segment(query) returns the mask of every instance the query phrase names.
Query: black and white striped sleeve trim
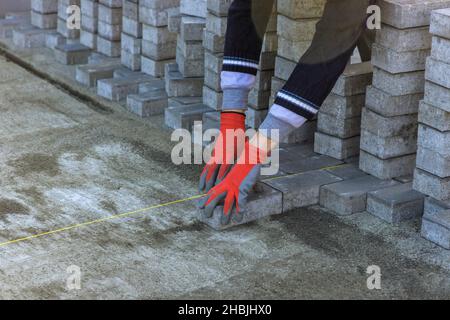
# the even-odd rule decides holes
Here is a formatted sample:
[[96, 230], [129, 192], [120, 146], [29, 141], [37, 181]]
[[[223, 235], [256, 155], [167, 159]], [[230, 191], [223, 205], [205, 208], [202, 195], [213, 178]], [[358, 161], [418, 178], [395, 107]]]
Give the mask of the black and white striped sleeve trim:
[[313, 103], [299, 96], [285, 90], [281, 90], [276, 96], [275, 103], [309, 120], [313, 119], [318, 113], [319, 107]]
[[248, 59], [236, 57], [226, 56], [224, 56], [223, 63], [223, 71], [229, 71], [245, 73], [249, 74], [256, 75], [258, 70], [259, 65], [259, 61]]

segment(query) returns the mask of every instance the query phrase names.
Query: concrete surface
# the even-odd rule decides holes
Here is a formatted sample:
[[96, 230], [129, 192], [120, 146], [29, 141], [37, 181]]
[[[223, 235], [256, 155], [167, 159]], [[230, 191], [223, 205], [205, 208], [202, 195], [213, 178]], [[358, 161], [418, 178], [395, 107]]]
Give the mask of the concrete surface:
[[[396, 228], [366, 213], [359, 213], [349, 217], [337, 217], [317, 207], [294, 211], [222, 232], [214, 231], [196, 221], [197, 211], [194, 201], [157, 209], [134, 215], [0, 247], [0, 298], [75, 299], [192, 298], [207, 299], [216, 298], [231, 299], [368, 298], [450, 298], [450, 252], [420, 238], [418, 221]], [[135, 117], [118, 104], [103, 101], [99, 104], [79, 99], [89, 97], [89, 90], [76, 97], [0, 57], [0, 183], [0, 243], [71, 225], [195, 195], [200, 167], [191, 166], [177, 167], [170, 162], [170, 131], [162, 127], [163, 119], [159, 116], [146, 121]], [[382, 273], [382, 290], [368, 290], [366, 268], [371, 265], [379, 265]], [[81, 267], [81, 290], [66, 290], [67, 268], [74, 265]], [[46, 65], [45, 54], [39, 53], [24, 58]], [[49, 63], [47, 70], [50, 74], [58, 68]]]

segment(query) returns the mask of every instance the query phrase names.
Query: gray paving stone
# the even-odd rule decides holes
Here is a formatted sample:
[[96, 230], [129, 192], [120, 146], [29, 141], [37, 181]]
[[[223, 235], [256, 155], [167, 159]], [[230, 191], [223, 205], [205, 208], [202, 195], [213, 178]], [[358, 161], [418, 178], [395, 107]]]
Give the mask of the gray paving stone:
[[440, 201], [435, 199], [431, 197], [427, 197], [425, 198], [424, 207], [424, 215], [430, 216], [446, 210], [450, 210], [450, 201]]
[[381, 29], [376, 35], [376, 43], [386, 48], [389, 48], [397, 52], [405, 52], [418, 50], [431, 49], [431, 36], [428, 26], [422, 27], [402, 29], [395, 28], [385, 24], [381, 25]]
[[362, 115], [362, 129], [369, 131], [377, 135], [382, 137], [403, 136], [409, 136], [417, 131], [417, 119], [418, 115], [414, 114], [391, 117], [385, 117], [374, 112], [364, 107]]
[[109, 57], [120, 57], [121, 51], [121, 42], [119, 41], [111, 41], [100, 36], [97, 36], [97, 51]]
[[142, 56], [141, 59], [141, 68], [142, 72], [155, 77], [164, 77], [165, 67], [168, 64], [174, 63], [175, 61], [174, 59], [160, 60], [155, 60]]
[[201, 121], [205, 112], [210, 112], [211, 110], [210, 108], [202, 104], [196, 104], [173, 107], [169, 103], [169, 108], [165, 109], [165, 124], [170, 128], [174, 129], [178, 129], [182, 128], [190, 131], [195, 121]]
[[444, 156], [450, 156], [450, 132], [442, 132], [435, 129], [419, 123], [418, 140], [418, 144], [421, 146], [429, 149], [439, 153]]
[[369, 86], [367, 89], [366, 98], [366, 107], [371, 110], [383, 116], [388, 117], [405, 115], [412, 114], [417, 114], [419, 106], [419, 102], [423, 99], [424, 95], [423, 93], [410, 94], [402, 95], [393, 95], [383, 91], [373, 86]]
[[73, 39], [71, 40], [78, 39], [80, 35], [80, 30], [78, 29], [69, 29], [67, 26], [67, 22], [66, 18], [62, 19], [63, 18], [58, 17], [57, 22], [57, 31], [62, 35], [68, 39]]
[[450, 177], [445, 178], [441, 178], [418, 168], [415, 169], [414, 176], [414, 183], [413, 185], [414, 189], [438, 200], [445, 201], [450, 200]]
[[345, 119], [357, 117], [361, 115], [362, 109], [365, 104], [365, 95], [361, 94], [352, 96], [345, 96], [347, 97], [340, 96], [334, 93], [331, 93], [324, 102], [320, 110], [322, 112], [327, 114], [332, 115], [340, 119]]
[[88, 62], [88, 58], [91, 52], [91, 49], [85, 46], [78, 43], [73, 44], [63, 44], [56, 46], [54, 52], [56, 61], [66, 65], [86, 64]]
[[430, 49], [401, 52], [397, 52], [395, 51], [377, 44], [373, 44], [372, 61], [373, 65], [384, 70], [395, 74], [408, 72], [425, 70], [425, 65], [426, 59], [430, 54]]
[[356, 164], [352, 163], [348, 164], [345, 164], [331, 168], [325, 170], [327, 171], [343, 180], [348, 180], [365, 176], [367, 176], [367, 174], [359, 169]]
[[0, 38], [12, 38], [13, 36], [13, 30], [28, 29], [32, 27], [29, 23], [29, 22], [24, 21], [23, 19], [12, 18], [10, 19], [0, 19]]
[[161, 43], [156, 43], [146, 40], [142, 40], [142, 54], [147, 58], [158, 61], [162, 60], [173, 59], [176, 54], [176, 41], [173, 41]]
[[184, 57], [178, 46], [177, 50], [176, 59], [179, 69], [179, 71], [184, 77], [189, 78], [200, 77], [204, 77], [205, 62], [204, 58], [193, 60], [188, 59]]
[[203, 100], [204, 104], [211, 108], [215, 110], [221, 110], [223, 103], [223, 94], [222, 92], [218, 92], [212, 89], [205, 85], [203, 88], [202, 92], [203, 96]]
[[446, 88], [426, 80], [425, 85], [425, 94], [424, 101], [432, 105], [437, 106], [445, 111], [450, 112], [450, 91]]
[[250, 107], [249, 107], [246, 112], [246, 125], [251, 128], [257, 129], [262, 123], [267, 116], [268, 112], [268, 109], [264, 110], [257, 110]]
[[199, 210], [198, 219], [212, 228], [216, 230], [224, 230], [235, 226], [244, 224], [270, 216], [277, 215], [282, 213], [282, 193], [279, 191], [274, 189], [263, 183], [259, 183], [254, 187], [254, 192], [250, 193], [246, 210], [242, 223], [237, 223], [232, 220], [229, 225], [221, 225], [221, 218], [223, 210], [221, 206], [217, 207], [211, 218], [205, 217], [203, 211]]
[[324, 0], [312, 0], [302, 1], [300, 6], [298, 0], [288, 0], [286, 1], [282, 1], [278, 2], [278, 11], [279, 13], [291, 18], [294, 19], [317, 18], [322, 16], [326, 1]]
[[448, 31], [450, 28], [450, 9], [449, 8], [445, 9], [436, 10], [431, 13], [430, 32], [431, 34], [444, 38], [450, 39], [450, 35], [449, 35]]
[[442, 178], [450, 177], [450, 156], [444, 156], [434, 151], [421, 146], [419, 146], [417, 153], [417, 167]]
[[14, 45], [20, 48], [33, 48], [44, 47], [46, 43], [46, 36], [48, 31], [35, 28], [24, 29], [26, 30], [16, 29], [12, 30], [12, 37]]
[[295, 161], [299, 159], [300, 158], [308, 158], [312, 156], [317, 156], [319, 155], [314, 152], [314, 145], [312, 144], [301, 143], [291, 144], [285, 144], [281, 143], [279, 147], [287, 152], [291, 155], [290, 159]]
[[420, 107], [419, 118], [419, 122], [436, 129], [440, 131], [450, 131], [450, 112], [422, 101], [421, 100]]
[[141, 54], [133, 54], [125, 50], [122, 50], [121, 55], [121, 61], [124, 66], [133, 71], [137, 71], [141, 70]]
[[143, 94], [144, 93], [157, 91], [164, 90], [165, 92], [165, 83], [163, 79], [156, 78], [153, 81], [139, 84], [139, 94]]
[[80, 32], [80, 43], [91, 49], [96, 50], [97, 46], [97, 34], [81, 29]]
[[97, 81], [97, 94], [100, 96], [113, 101], [120, 101], [126, 99], [127, 95], [132, 94], [138, 93], [140, 83], [150, 82], [154, 80], [154, 78], [146, 76], [139, 75], [137, 76], [125, 77], [109, 79], [104, 79]]
[[289, 135], [284, 139], [280, 142], [285, 143], [313, 143], [314, 139], [315, 132], [317, 131], [317, 122], [316, 120], [313, 120], [309, 121], [299, 128], [295, 130]]
[[58, 0], [31, 0], [31, 9], [37, 12], [44, 13], [56, 13], [58, 9]]
[[412, 174], [414, 170], [416, 163], [416, 154], [407, 155], [388, 159], [381, 159], [361, 149], [360, 154], [360, 169], [369, 174], [380, 179], [389, 179], [403, 176]]
[[339, 78], [337, 82], [332, 91], [334, 93], [341, 96], [352, 96], [362, 94], [364, 94], [368, 85], [372, 84], [372, 76], [373, 70], [371, 62], [363, 62], [365, 63], [352, 64], [347, 66], [343, 74]]
[[315, 132], [315, 147], [314, 149], [316, 153], [324, 155], [340, 160], [345, 160], [345, 159], [359, 155], [360, 147], [360, 137], [356, 136], [349, 138], [345, 138], [345, 139], [330, 135], [320, 132]]
[[133, 113], [143, 118], [157, 115], [164, 114], [164, 110], [168, 107], [168, 98], [165, 90], [156, 91], [138, 94], [132, 94], [127, 96], [127, 109]]
[[397, 225], [405, 221], [421, 217], [423, 213], [425, 195], [422, 194], [412, 189], [412, 183], [405, 184], [402, 184], [387, 188], [368, 193], [367, 202], [367, 211], [372, 214], [390, 223]]
[[320, 205], [330, 210], [339, 215], [348, 215], [364, 211], [366, 210], [367, 198], [367, 193], [396, 185], [399, 183], [392, 180], [380, 180], [371, 176], [364, 176], [357, 178], [340, 182], [322, 187], [320, 191]]
[[203, 89], [203, 77], [190, 78], [186, 78], [180, 73], [178, 69], [178, 65], [174, 64], [166, 65], [165, 71], [166, 91], [170, 97], [191, 96], [201, 96]]
[[447, 63], [445, 64], [450, 64], [450, 40], [438, 37], [433, 37], [432, 40], [432, 44], [431, 57], [435, 59]]
[[348, 118], [344, 119], [339, 118], [334, 115], [327, 114], [321, 110], [318, 115], [318, 124], [317, 128], [320, 132], [343, 139], [354, 137], [359, 135], [361, 130], [361, 117]]
[[67, 43], [66, 42], [66, 40], [63, 36], [56, 32], [51, 32], [46, 35], [46, 47], [52, 49], [54, 49], [56, 46]]
[[203, 45], [205, 48], [213, 53], [223, 53], [224, 51], [225, 38], [221, 36], [215, 34], [206, 30], [205, 30], [203, 38]]
[[231, 1], [227, 0], [208, 0], [207, 3], [207, 10], [211, 13], [217, 16], [221, 16], [223, 17], [228, 15], [228, 11], [231, 4]]
[[114, 70], [120, 67], [120, 64], [116, 63], [109, 63], [105, 64], [96, 64], [92, 65], [92, 64], [81, 66], [76, 67], [76, 79], [78, 82], [90, 87], [97, 87], [97, 81], [101, 79], [108, 79], [113, 77]]
[[398, 157], [406, 155], [414, 154], [417, 149], [417, 135], [416, 131], [410, 135], [403, 135], [389, 136], [385, 137], [370, 132], [366, 130], [362, 130], [361, 134], [360, 143], [360, 148], [365, 151], [375, 156], [380, 159], [384, 159], [384, 160]]
[[424, 84], [425, 80], [424, 75], [424, 71], [417, 71], [405, 73], [393, 74], [376, 67], [375, 66], [373, 76], [373, 86], [383, 91], [392, 95], [397, 96], [412, 94], [423, 93], [424, 91]]
[[293, 209], [298, 208], [306, 207], [311, 205], [315, 205], [319, 203], [319, 195], [320, 187], [329, 184], [341, 181], [341, 179], [331, 173], [321, 170], [316, 170], [294, 175], [283, 176], [265, 180], [264, 182], [273, 188], [283, 193], [283, 213]]
[[55, 29], [57, 26], [57, 13], [43, 14], [33, 11], [31, 11], [31, 23], [32, 25], [41, 29]]
[[203, 114], [202, 123], [203, 127], [203, 131], [205, 131], [211, 129], [219, 129], [220, 125], [220, 112], [212, 111], [214, 112], [207, 112]]
[[422, 223], [422, 228], [421, 233], [423, 237], [430, 241], [431, 241], [448, 250], [450, 250], [450, 210], [445, 210], [432, 215], [424, 215]]
[[450, 64], [434, 59], [431, 56], [427, 58], [425, 78], [430, 81], [442, 86], [450, 90]]
[[382, 13], [382, 22], [388, 24], [397, 28], [402, 29], [429, 25], [430, 21], [431, 11], [450, 7], [450, 0], [430, 0], [426, 1], [420, 0], [384, 0], [379, 3]]
[[300, 159], [297, 161], [286, 163], [280, 165], [280, 169], [285, 172], [290, 174], [306, 172], [307, 171], [322, 169], [339, 165], [343, 163], [343, 162], [327, 156], [321, 155], [317, 155], [306, 158]]

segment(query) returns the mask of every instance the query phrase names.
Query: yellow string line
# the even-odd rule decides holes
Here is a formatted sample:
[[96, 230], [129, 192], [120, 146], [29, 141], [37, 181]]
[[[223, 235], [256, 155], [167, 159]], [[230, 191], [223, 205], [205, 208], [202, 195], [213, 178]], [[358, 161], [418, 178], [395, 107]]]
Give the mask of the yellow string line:
[[37, 234], [0, 243], [0, 247], [6, 246], [12, 244], [46, 236], [71, 230], [95, 224], [97, 224], [115, 219], [122, 218], [132, 215], [149, 211], [155, 209], [172, 205], [186, 202], [201, 198], [206, 195], [198, 195], [191, 197], [177, 200], [169, 202], [156, 205], [141, 209], [120, 214], [112, 215], [107, 217], [89, 221], [82, 223], [76, 224], [53, 230]]
[[[169, 206], [172, 205], [186, 202], [202, 198], [207, 194], [202, 194], [186, 198], [164, 203], [133, 211], [128, 212], [120, 214], [112, 215], [107, 217], [76, 224], [53, 230], [29, 236], [8, 241], [0, 243], [0, 247], [1, 247], [42, 237], [75, 229], [105, 222], [115, 219], [122, 218], [140, 213], [143, 213], [151, 210]], [[283, 176], [279, 176], [262, 180], [263, 182], [268, 181], [305, 174], [306, 172], [301, 173], [293, 174]], [[341, 165], [326, 167], [317, 170], [330, 170], [338, 168], [347, 165], [342, 163]]]

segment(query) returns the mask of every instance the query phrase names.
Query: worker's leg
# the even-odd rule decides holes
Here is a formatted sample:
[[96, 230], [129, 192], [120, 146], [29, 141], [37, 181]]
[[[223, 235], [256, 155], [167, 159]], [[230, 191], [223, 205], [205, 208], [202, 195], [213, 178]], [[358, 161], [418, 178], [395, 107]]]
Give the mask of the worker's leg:
[[[314, 118], [323, 102], [332, 90], [337, 80], [344, 70], [356, 46], [366, 31], [367, 7], [375, 1], [369, 0], [328, 0], [325, 8], [323, 17], [317, 25], [317, 30], [311, 45], [298, 64], [284, 87], [277, 95], [275, 103], [272, 107], [267, 121], [282, 121], [294, 127], [299, 127], [307, 120]], [[273, 124], [263, 123], [262, 128], [272, 128]], [[366, 60], [369, 54], [367, 49], [362, 52]], [[365, 40], [359, 43], [369, 43]], [[283, 135], [283, 130], [279, 133]]]
[[248, 95], [250, 90], [254, 84], [262, 48], [264, 35], [273, 9], [274, 0], [234, 0], [230, 7], [229, 12], [223, 66], [223, 70], [221, 76], [221, 83], [224, 94], [222, 110], [234, 110], [239, 109], [244, 111], [247, 107]]
[[363, 62], [370, 61], [371, 59], [372, 50], [372, 46], [375, 40], [376, 33], [375, 30], [370, 30], [366, 29], [358, 40], [357, 45], [358, 50], [360, 54], [361, 58]]

